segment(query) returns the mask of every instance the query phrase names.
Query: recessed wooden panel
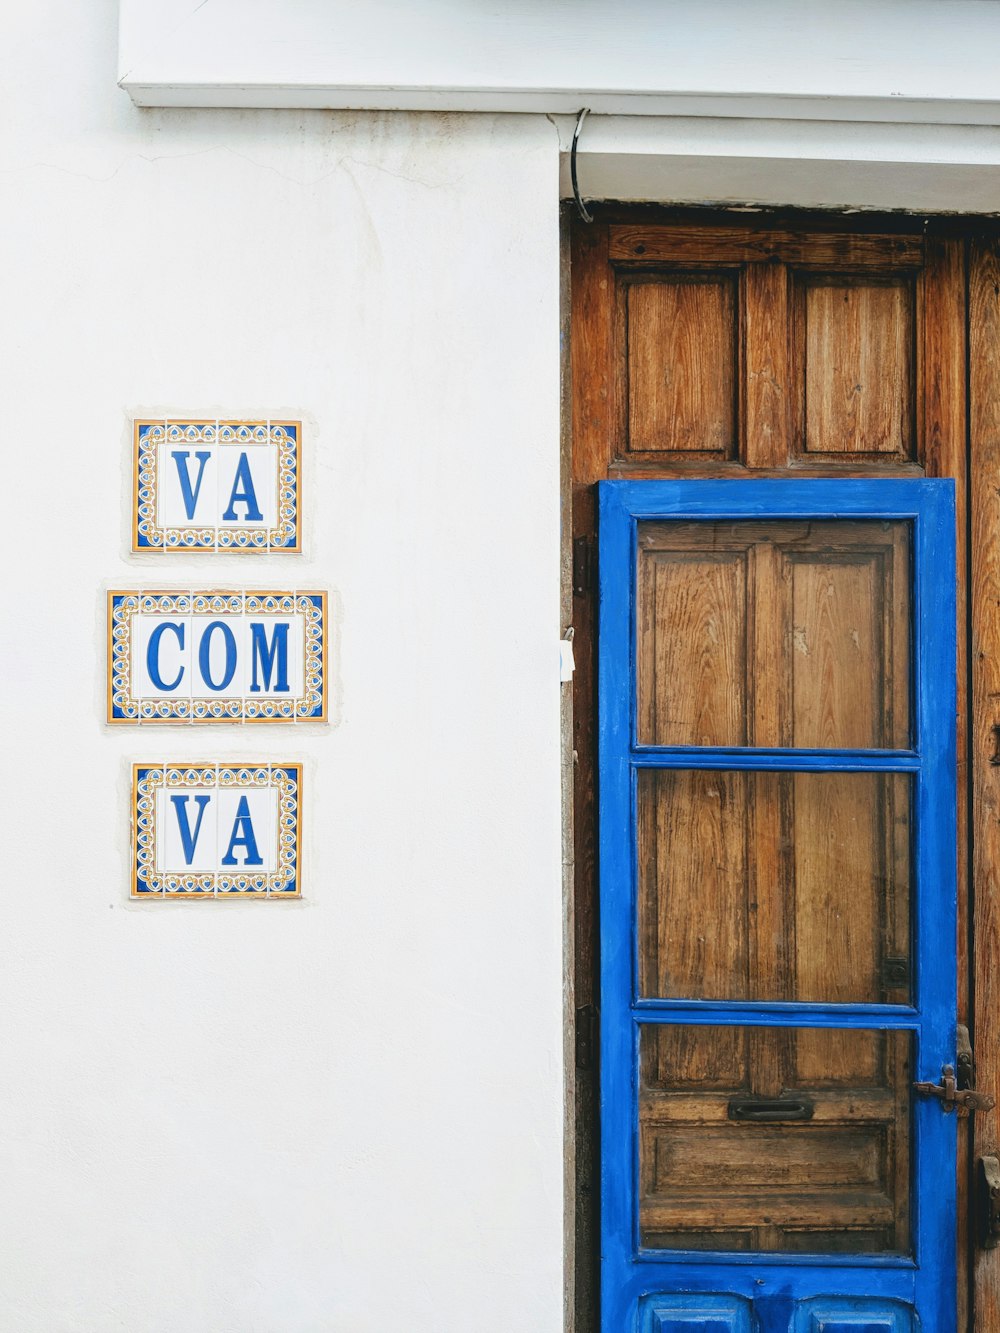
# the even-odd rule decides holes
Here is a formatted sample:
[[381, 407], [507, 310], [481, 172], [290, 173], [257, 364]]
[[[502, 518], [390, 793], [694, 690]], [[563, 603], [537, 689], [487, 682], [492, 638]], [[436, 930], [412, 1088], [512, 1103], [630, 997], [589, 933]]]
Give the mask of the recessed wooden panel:
[[727, 1090], [734, 1094], [746, 1087], [749, 1065], [749, 1030], [741, 1027], [691, 1027], [680, 1025], [660, 1025], [649, 1031], [644, 1047], [645, 1078], [649, 1086]]
[[904, 748], [908, 743], [908, 673], [909, 641], [908, 534], [904, 523], [859, 536], [855, 545], [805, 553], [789, 552], [784, 573], [791, 590], [792, 744], [811, 748]]
[[[908, 777], [855, 772], [799, 773], [659, 770], [643, 770], [638, 776], [638, 910], [640, 994], [647, 997], [845, 1003], [905, 1002], [909, 996], [910, 814]], [[826, 1035], [817, 1038], [828, 1060], [834, 1058]], [[857, 1071], [834, 1061], [834, 1077]], [[865, 1048], [852, 1043], [850, 1059]]]
[[662, 745], [789, 746], [812, 748], [906, 748], [909, 744], [910, 553], [907, 522], [651, 523], [640, 525], [637, 579], [638, 740], [642, 743]]
[[848, 773], [782, 775], [791, 787], [791, 841], [793, 912], [793, 999], [806, 1002], [847, 1003], [863, 1000], [905, 1002], [909, 989], [909, 841], [910, 819], [909, 780], [905, 775]]
[[[872, 1189], [884, 1179], [884, 1133], [880, 1126], [867, 1126], [854, 1131], [819, 1123], [777, 1127], [750, 1123], [739, 1128], [741, 1171], [739, 1186], [744, 1190], [783, 1188], [800, 1191], [828, 1187]], [[669, 1126], [649, 1136], [652, 1155], [651, 1192], [663, 1195], [699, 1188], [717, 1190], [733, 1184], [731, 1154], [734, 1135], [733, 1125], [712, 1125]]]
[[[640, 774], [638, 826], [640, 877], [640, 984], [642, 993], [700, 998], [745, 998], [748, 994], [749, 786], [761, 775], [707, 771], [652, 771]], [[697, 906], [691, 902], [696, 885]]]
[[662, 745], [743, 745], [747, 744], [747, 550], [699, 551], [682, 549], [642, 557], [639, 576], [639, 682], [640, 734]]
[[[828, 1235], [839, 1235], [838, 1253], [906, 1252], [909, 1245], [909, 1163], [910, 1033], [841, 1030], [829, 1034], [869, 1051], [876, 1042], [883, 1056], [872, 1077], [826, 1079], [811, 1085], [797, 1082], [793, 1053], [807, 1030], [749, 1029], [747, 1067], [742, 1092], [678, 1086], [653, 1054], [663, 1037], [657, 1024], [642, 1029], [639, 1144], [640, 1222], [643, 1245], [666, 1248], [695, 1248], [742, 1249], [802, 1252], [826, 1250]], [[767, 1124], [734, 1117], [734, 1107], [759, 1097], [789, 1106], [789, 1120]], [[701, 1029], [702, 1038], [711, 1049], [721, 1028]], [[808, 1118], [793, 1119], [794, 1109], [806, 1105]]]
[[915, 387], [916, 383], [914, 285], [908, 276], [883, 281], [874, 277], [809, 276], [799, 280], [797, 341], [803, 451], [808, 455], [893, 455], [912, 458], [916, 453]]
[[795, 1046], [794, 1081], [796, 1085], [820, 1084], [824, 1086], [835, 1085], [845, 1079], [854, 1079], [877, 1084], [883, 1064], [878, 1034], [869, 1034], [863, 1041], [835, 1030], [810, 1029], [798, 1032]]
[[723, 276], [685, 275], [644, 282], [626, 284], [627, 325], [628, 451], [706, 454], [730, 458], [735, 452], [736, 353], [737, 337], [735, 279]]

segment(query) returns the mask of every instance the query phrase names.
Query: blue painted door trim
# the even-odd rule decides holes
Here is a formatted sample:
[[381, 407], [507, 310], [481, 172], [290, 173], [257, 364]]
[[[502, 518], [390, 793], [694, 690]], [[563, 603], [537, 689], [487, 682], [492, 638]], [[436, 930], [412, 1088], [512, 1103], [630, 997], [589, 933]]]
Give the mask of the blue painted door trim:
[[[915, 1033], [915, 1078], [937, 1082], [944, 1064], [956, 1062], [955, 488], [950, 480], [607, 481], [599, 484], [599, 812], [601, 972], [601, 1150], [602, 1332], [634, 1333], [640, 1298], [657, 1292], [723, 1294], [751, 1299], [764, 1333], [791, 1330], [796, 1307], [813, 1298], [857, 1297], [915, 1305], [926, 1333], [950, 1333], [955, 1324], [955, 1116], [944, 1114], [936, 1101], [916, 1099], [913, 1120], [912, 1258], [646, 1251], [639, 1248], [637, 1194], [638, 1039], [643, 1023], [691, 1022], [902, 1029]], [[914, 848], [914, 1005], [729, 1004], [711, 1001], [637, 1000], [635, 964], [635, 774], [640, 767], [902, 771], [912, 773], [915, 793]], [[638, 522], [672, 518], [691, 520], [884, 518], [910, 520], [913, 534], [912, 749], [903, 751], [756, 750], [638, 746], [635, 728], [635, 579]]]

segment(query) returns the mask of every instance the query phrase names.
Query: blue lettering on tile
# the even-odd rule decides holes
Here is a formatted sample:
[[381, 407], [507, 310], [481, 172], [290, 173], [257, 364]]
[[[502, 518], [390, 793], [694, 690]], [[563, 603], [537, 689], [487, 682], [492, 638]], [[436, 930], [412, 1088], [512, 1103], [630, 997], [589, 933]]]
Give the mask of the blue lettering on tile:
[[289, 691], [288, 674], [288, 623], [275, 624], [270, 644], [268, 644], [266, 625], [259, 622], [251, 623], [252, 662], [253, 667], [251, 691], [258, 692], [262, 688], [258, 681], [258, 666], [263, 677], [263, 689], [270, 690], [272, 672], [276, 665], [276, 682], [273, 688], [278, 692]]
[[263, 864], [263, 860], [259, 853], [247, 798], [244, 794], [240, 798], [227, 852], [220, 863], [224, 866], [234, 866], [238, 864], [233, 850], [237, 846], [241, 846], [245, 849], [244, 866], [259, 866]]
[[173, 681], [167, 682], [161, 678], [159, 667], [160, 642], [164, 633], [170, 631], [176, 635], [179, 648], [184, 650], [185, 630], [185, 622], [165, 622], [154, 629], [148, 641], [146, 658], [148, 675], [152, 683], [158, 690], [169, 691], [177, 689], [184, 675], [184, 666], [180, 667], [177, 675]]
[[[211, 798], [208, 794], [194, 796], [175, 794], [170, 799], [176, 813], [177, 823], [186, 864], [190, 866], [193, 860], [205, 810]], [[191, 832], [186, 805], [192, 798], [195, 802], [198, 809], [194, 832]], [[241, 804], [246, 805], [245, 796]]]
[[210, 451], [199, 451], [194, 453], [199, 465], [196, 482], [192, 488], [189, 471], [190, 450], [171, 451], [171, 456], [175, 463], [187, 518], [193, 521], [204, 473], [205, 465], [211, 456]]
[[256, 498], [247, 454], [242, 452], [238, 463], [228, 508], [223, 515], [223, 520], [227, 522], [237, 522], [235, 504], [241, 503], [246, 505], [247, 511], [244, 522], [261, 521], [263, 517]]
[[[199, 667], [202, 678], [208, 689], [218, 692], [227, 688], [235, 675], [237, 664], [237, 646], [235, 637], [231, 628], [224, 620], [214, 620], [207, 626], [201, 639], [199, 650]], [[216, 682], [211, 673], [211, 645], [212, 635], [218, 630], [222, 632], [225, 645], [225, 660], [222, 680]]]

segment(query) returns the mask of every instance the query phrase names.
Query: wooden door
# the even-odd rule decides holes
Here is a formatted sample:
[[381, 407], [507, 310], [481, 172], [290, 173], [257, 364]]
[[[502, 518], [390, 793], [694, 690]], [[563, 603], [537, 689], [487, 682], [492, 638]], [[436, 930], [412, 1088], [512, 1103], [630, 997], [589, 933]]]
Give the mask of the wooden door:
[[[804, 479], [952, 477], [956, 483], [957, 704], [958, 1018], [973, 1027], [981, 1085], [1000, 1089], [1000, 1068], [988, 1011], [969, 1005], [969, 861], [987, 889], [1000, 862], [1000, 769], [989, 762], [996, 748], [989, 706], [1000, 694], [1000, 635], [994, 627], [1000, 600], [1000, 498], [988, 471], [1000, 465], [1000, 356], [1000, 263], [994, 243], [968, 234], [963, 224], [773, 216], [748, 222], [738, 216], [610, 210], [571, 231], [574, 599], [578, 669], [574, 695], [576, 910], [578, 1216], [577, 1325], [589, 1331], [597, 1305], [598, 1084], [588, 1026], [597, 1004], [596, 696], [594, 558], [597, 483], [603, 479], [796, 477]], [[810, 603], [809, 582], [819, 566], [745, 534], [706, 562], [716, 565], [716, 599], [790, 597], [793, 640]], [[972, 1209], [968, 1121], [961, 1123], [958, 1157], [958, 1327], [1000, 1331], [1000, 1254], [978, 1251], [972, 1305], [967, 1302]], [[773, 687], [770, 703], [751, 679], [743, 698], [719, 691], [700, 712], [704, 738], [743, 726], [742, 745], [755, 745], [762, 718], [787, 744], [797, 725], [786, 685]], [[679, 599], [678, 630], [695, 630], [708, 611], [678, 591], [705, 553], [660, 552], [657, 600]], [[739, 835], [760, 856], [761, 830], [796, 828], [794, 792], [751, 801], [743, 775], [741, 794], [750, 822]], [[773, 978], [744, 918], [740, 960], [747, 997], [789, 984], [799, 965], [785, 952]], [[884, 792], [880, 830], [869, 819], [856, 851], [868, 858], [866, 883], [902, 882], [904, 868], [887, 843]], [[645, 798], [643, 827], [676, 839], [695, 778]], [[975, 955], [977, 993], [993, 1001], [994, 901], [979, 893]], [[710, 657], [674, 632], [659, 666], [661, 679], [696, 680]], [[899, 973], [906, 943], [898, 934], [854, 960], [885, 986]], [[825, 699], [825, 726], [855, 745], [873, 744], [856, 730], [867, 708]], [[797, 1078], [788, 1044], [772, 1040], [768, 1079], [747, 1096]], [[880, 559], [843, 556], [840, 590], [869, 588]], [[697, 918], [681, 912], [669, 929], [686, 931], [680, 963], [699, 972]], [[977, 1153], [996, 1148], [996, 1129], [984, 1118], [976, 1127]], [[772, 926], [787, 933], [805, 924], [787, 912], [787, 888]], [[855, 953], [857, 937], [848, 935], [832, 941], [828, 982], [837, 956]], [[648, 1173], [652, 1196], [677, 1195], [678, 1181]], [[650, 725], [670, 730], [671, 707], [656, 704], [654, 687]], [[720, 954], [705, 963], [706, 981], [735, 969]], [[889, 632], [871, 611], [860, 638]], [[779, 870], [786, 886], [796, 881], [787, 846]], [[753, 640], [745, 650], [755, 662], [775, 646]], [[969, 547], [965, 511], [969, 496], [977, 528]], [[899, 699], [891, 682], [881, 682], [884, 699]], [[967, 669], [978, 713], [968, 711]], [[971, 726], [973, 769], [965, 767]], [[714, 817], [724, 831], [729, 804]], [[856, 815], [876, 804], [856, 799]], [[788, 592], [791, 566], [800, 590]], [[709, 582], [692, 579], [708, 597]]]

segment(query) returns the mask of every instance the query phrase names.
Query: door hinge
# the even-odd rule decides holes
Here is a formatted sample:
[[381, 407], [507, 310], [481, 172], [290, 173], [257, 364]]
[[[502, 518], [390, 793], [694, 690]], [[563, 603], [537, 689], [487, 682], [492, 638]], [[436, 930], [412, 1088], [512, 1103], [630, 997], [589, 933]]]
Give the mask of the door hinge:
[[596, 1061], [597, 1029], [597, 1007], [592, 1002], [576, 1008], [575, 1023], [575, 1063], [578, 1070], [585, 1071], [594, 1070]]
[[978, 1238], [981, 1248], [992, 1249], [1000, 1245], [1000, 1159], [994, 1156], [984, 1156], [978, 1159], [977, 1172], [977, 1208], [979, 1216], [979, 1231]]
[[942, 1109], [948, 1113], [956, 1109], [960, 1115], [978, 1111], [990, 1111], [995, 1105], [995, 1098], [989, 1094], [977, 1092], [970, 1089], [959, 1089], [953, 1065], [944, 1065], [942, 1071], [941, 1083], [915, 1082], [912, 1087], [918, 1095], [937, 1098], [942, 1104]]
[[573, 542], [572, 562], [573, 568], [573, 592], [577, 595], [588, 595], [593, 591], [594, 575], [593, 545], [591, 539], [587, 537], [577, 537]]

